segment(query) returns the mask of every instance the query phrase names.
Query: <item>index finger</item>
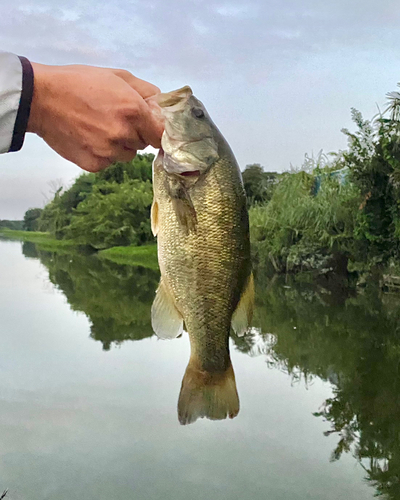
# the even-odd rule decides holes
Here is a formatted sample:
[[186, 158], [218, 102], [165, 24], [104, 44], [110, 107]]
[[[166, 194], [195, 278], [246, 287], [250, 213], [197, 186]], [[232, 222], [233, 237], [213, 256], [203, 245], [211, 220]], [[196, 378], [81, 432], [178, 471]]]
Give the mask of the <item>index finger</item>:
[[113, 69], [114, 74], [122, 79], [135, 90], [138, 92], [143, 99], [147, 98], [153, 95], [161, 92], [158, 87], [146, 81], [136, 77], [127, 70], [117, 69]]

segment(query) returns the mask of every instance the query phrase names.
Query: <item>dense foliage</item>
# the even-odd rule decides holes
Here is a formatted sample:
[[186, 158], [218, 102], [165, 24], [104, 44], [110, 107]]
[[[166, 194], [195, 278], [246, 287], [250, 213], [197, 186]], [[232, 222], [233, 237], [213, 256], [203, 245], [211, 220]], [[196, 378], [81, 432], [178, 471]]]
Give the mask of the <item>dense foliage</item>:
[[259, 261], [265, 259], [271, 262], [277, 271], [319, 268], [321, 270], [330, 269], [332, 257], [341, 253], [346, 255], [351, 253], [354, 241], [354, 232], [360, 200], [359, 190], [351, 184], [340, 185], [336, 178], [326, 177], [317, 195], [312, 194], [315, 179], [313, 175], [303, 172], [287, 174], [279, 183], [269, 204], [253, 207], [250, 212], [251, 235]]
[[73, 239], [83, 245], [89, 245], [97, 249], [121, 245], [139, 245], [153, 240], [151, 232], [149, 217], [152, 199], [151, 170], [153, 155], [149, 154], [143, 154], [136, 157], [132, 162], [115, 164], [99, 174], [84, 174], [77, 178], [72, 186], [65, 191], [61, 188], [56, 191], [53, 199], [45, 206], [36, 224], [36, 229], [49, 232], [59, 239]]
[[248, 202], [248, 206], [251, 206], [255, 204], [268, 202], [271, 198], [275, 187], [281, 175], [275, 172], [266, 172], [260, 164], [252, 164], [246, 166], [245, 170], [243, 171], [242, 176]]
[[33, 209], [28, 209], [25, 213], [23, 223], [23, 229], [27, 231], [37, 231], [39, 228], [39, 220], [43, 211], [42, 209], [38, 208], [31, 208]]
[[317, 269], [324, 272], [336, 269], [337, 262], [342, 269], [349, 259], [353, 268], [368, 268], [385, 265], [399, 257], [400, 217], [399, 211], [400, 189], [400, 93], [394, 92], [389, 95], [391, 103], [385, 113], [371, 122], [363, 119], [361, 113], [354, 109], [351, 116], [358, 130], [353, 133], [343, 129], [348, 138], [348, 149], [333, 155], [333, 159], [324, 163], [306, 161], [306, 170], [285, 175], [274, 190], [270, 202], [250, 208], [251, 235], [256, 255], [260, 263], [271, 263], [277, 271], [296, 271], [302, 269]]

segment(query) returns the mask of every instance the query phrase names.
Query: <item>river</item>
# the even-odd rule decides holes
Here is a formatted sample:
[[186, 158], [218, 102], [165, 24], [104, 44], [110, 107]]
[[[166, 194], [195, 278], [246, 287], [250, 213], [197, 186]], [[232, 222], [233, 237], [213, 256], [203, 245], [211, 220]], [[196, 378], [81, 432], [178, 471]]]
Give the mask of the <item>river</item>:
[[370, 284], [357, 293], [338, 288], [334, 291], [320, 285], [257, 276], [257, 310], [252, 331], [245, 339], [231, 338], [231, 353], [241, 405], [238, 417], [221, 421], [200, 420], [188, 426], [179, 425], [176, 408], [181, 382], [189, 357], [189, 342], [186, 334], [172, 341], [160, 341], [151, 333], [150, 310], [159, 274], [151, 269], [118, 265], [89, 255], [40, 253], [32, 243], [0, 241], [0, 493], [7, 488], [9, 500], [70, 500], [78, 497], [87, 500], [165, 499], [178, 500], [266, 499], [271, 500], [369, 500], [380, 492], [386, 498], [400, 498], [400, 391], [400, 332], [399, 327], [400, 301], [396, 295], [382, 294]]

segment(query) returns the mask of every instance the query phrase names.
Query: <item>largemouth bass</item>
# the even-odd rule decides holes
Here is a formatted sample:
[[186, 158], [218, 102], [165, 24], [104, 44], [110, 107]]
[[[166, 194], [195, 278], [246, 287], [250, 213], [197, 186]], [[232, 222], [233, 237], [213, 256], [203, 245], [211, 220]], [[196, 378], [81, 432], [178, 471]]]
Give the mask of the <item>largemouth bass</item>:
[[231, 149], [201, 103], [188, 86], [179, 90], [157, 96], [157, 100], [165, 120], [165, 131], [162, 138], [162, 147], [153, 165], [153, 180], [154, 198], [151, 215], [153, 233], [157, 236], [158, 252], [161, 279], [152, 308], [152, 326], [159, 338], [175, 338], [185, 329], [189, 334], [191, 349], [190, 359], [183, 379], [178, 405], [178, 417], [181, 424], [188, 424], [200, 417], [215, 419], [233, 418], [239, 413], [239, 400], [229, 352], [229, 338], [231, 326], [239, 336], [245, 332], [251, 321], [254, 296], [254, 288], [251, 270], [248, 217], [244, 190], [240, 170]]

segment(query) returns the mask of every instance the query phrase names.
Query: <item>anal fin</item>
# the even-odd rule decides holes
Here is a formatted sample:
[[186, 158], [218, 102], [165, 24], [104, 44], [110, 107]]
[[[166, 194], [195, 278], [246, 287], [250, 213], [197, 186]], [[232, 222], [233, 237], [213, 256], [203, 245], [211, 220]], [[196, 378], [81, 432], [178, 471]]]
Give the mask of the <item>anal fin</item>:
[[251, 323], [253, 314], [255, 293], [254, 290], [254, 280], [252, 272], [248, 279], [241, 296], [240, 300], [236, 309], [232, 317], [231, 325], [237, 336], [243, 336], [249, 327]]
[[151, 310], [151, 319], [152, 327], [157, 336], [162, 339], [171, 339], [175, 338], [181, 334], [183, 330], [183, 320], [178, 310], [176, 309], [175, 302], [170, 292], [164, 282], [162, 276], [161, 278]]

